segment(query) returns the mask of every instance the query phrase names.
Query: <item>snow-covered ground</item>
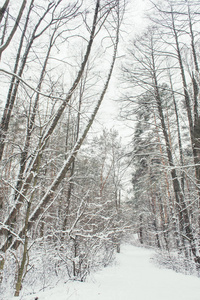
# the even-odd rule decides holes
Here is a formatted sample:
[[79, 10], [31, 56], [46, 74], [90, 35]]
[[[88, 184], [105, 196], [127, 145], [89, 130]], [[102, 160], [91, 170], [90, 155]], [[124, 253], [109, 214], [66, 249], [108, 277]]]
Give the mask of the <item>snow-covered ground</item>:
[[33, 300], [38, 297], [38, 300], [200, 300], [200, 279], [196, 277], [176, 273], [171, 270], [161, 269], [155, 266], [151, 261], [153, 251], [129, 245], [124, 245], [122, 248], [121, 253], [117, 255], [117, 259], [115, 264], [100, 271], [90, 276], [86, 283], [76, 282], [68, 282], [64, 284], [59, 284], [54, 288], [29, 296], [23, 296], [12, 299]]

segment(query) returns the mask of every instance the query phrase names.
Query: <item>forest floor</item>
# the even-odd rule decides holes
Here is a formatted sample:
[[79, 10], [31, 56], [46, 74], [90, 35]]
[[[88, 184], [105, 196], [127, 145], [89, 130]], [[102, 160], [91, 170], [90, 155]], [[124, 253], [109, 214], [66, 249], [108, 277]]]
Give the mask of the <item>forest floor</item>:
[[18, 299], [17, 297], [11, 299], [32, 300], [36, 299], [41, 300], [170, 300], [200, 300], [200, 279], [194, 276], [184, 275], [167, 269], [163, 269], [155, 265], [151, 259], [154, 254], [154, 251], [129, 245], [123, 245], [121, 251], [117, 256], [115, 263], [94, 274], [91, 275], [85, 283], [71, 281], [64, 284], [59, 284], [53, 288], [28, 296], [21, 295]]

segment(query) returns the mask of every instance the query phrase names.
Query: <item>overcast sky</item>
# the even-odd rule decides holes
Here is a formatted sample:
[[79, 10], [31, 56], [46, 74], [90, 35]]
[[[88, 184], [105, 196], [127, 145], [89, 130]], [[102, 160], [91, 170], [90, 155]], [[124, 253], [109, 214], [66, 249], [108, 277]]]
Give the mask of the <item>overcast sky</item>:
[[130, 41], [138, 34], [144, 30], [147, 25], [147, 21], [145, 17], [145, 14], [149, 8], [149, 0], [139, 0], [141, 1], [133, 0], [129, 0], [126, 12], [124, 18], [124, 25], [122, 26], [122, 30], [120, 43], [118, 49], [119, 57], [116, 63], [115, 68], [111, 82], [108, 90], [104, 100], [98, 114], [92, 129], [93, 134], [101, 132], [103, 127], [109, 128], [113, 128], [118, 130], [125, 144], [126, 143], [130, 142], [132, 131], [130, 128], [132, 124], [123, 122], [125, 121], [119, 120], [119, 107], [120, 103], [118, 101], [121, 95], [119, 78], [120, 66], [126, 54], [126, 47], [128, 47]]

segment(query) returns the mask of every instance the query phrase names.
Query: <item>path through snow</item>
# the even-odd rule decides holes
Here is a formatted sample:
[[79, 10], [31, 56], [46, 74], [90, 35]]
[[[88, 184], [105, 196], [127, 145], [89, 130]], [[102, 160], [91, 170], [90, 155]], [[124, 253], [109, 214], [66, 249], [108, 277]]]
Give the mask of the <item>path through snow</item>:
[[115, 265], [108, 267], [97, 273], [89, 278], [89, 282], [84, 283], [76, 282], [69, 282], [58, 286], [50, 290], [26, 297], [19, 297], [19, 299], [28, 300], [34, 300], [37, 295], [38, 300], [200, 300], [200, 279], [193, 276], [189, 276], [177, 273], [171, 270], [161, 269], [154, 266], [150, 260], [153, 252], [149, 250], [128, 245], [124, 245], [122, 249], [121, 253], [117, 255], [117, 261]]

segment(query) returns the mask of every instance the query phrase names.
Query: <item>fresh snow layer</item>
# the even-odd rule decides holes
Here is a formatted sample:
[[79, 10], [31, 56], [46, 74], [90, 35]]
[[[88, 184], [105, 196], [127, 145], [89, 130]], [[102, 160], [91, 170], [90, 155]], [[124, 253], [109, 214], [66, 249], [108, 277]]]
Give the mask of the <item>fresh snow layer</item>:
[[30, 300], [34, 300], [37, 296], [39, 300], [200, 300], [200, 279], [194, 276], [185, 275], [177, 273], [171, 270], [161, 269], [155, 266], [151, 261], [152, 251], [142, 248], [135, 247], [130, 245], [124, 245], [121, 250], [121, 253], [117, 255], [116, 263], [112, 266], [107, 267], [100, 271], [90, 276], [86, 283], [68, 281], [67, 283], [58, 285], [54, 288], [33, 295], [27, 296], [22, 295], [18, 298], [13, 298], [11, 299]]

